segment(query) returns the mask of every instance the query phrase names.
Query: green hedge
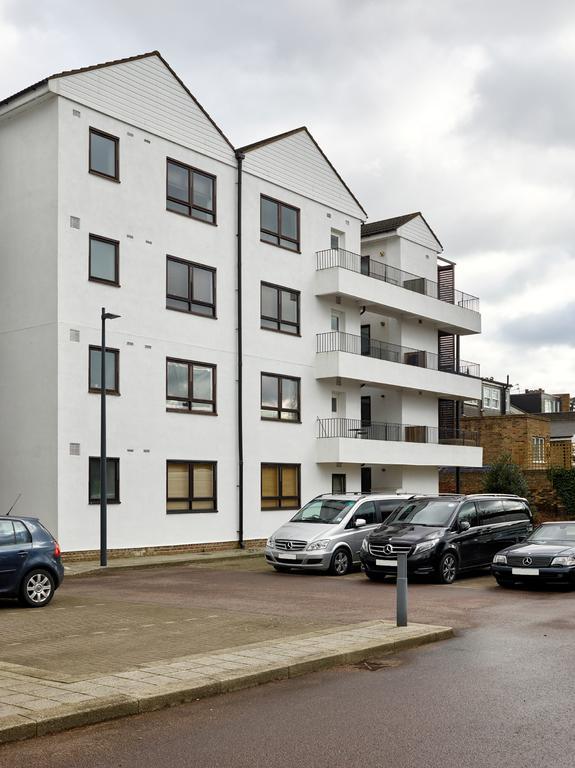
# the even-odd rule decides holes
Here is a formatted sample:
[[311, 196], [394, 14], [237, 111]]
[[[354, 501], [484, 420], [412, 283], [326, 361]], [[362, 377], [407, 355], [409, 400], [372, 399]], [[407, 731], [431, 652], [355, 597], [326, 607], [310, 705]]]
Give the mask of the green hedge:
[[564, 468], [552, 468], [547, 472], [550, 479], [556, 492], [566, 509], [568, 516], [575, 517], [575, 468], [568, 469]]

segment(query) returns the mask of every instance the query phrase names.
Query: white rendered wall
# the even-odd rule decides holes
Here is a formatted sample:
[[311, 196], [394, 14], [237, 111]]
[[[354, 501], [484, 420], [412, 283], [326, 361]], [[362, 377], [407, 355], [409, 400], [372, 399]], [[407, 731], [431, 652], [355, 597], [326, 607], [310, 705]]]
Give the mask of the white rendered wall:
[[20, 492], [22, 496], [14, 512], [39, 517], [58, 536], [57, 511], [57, 474], [56, 470], [57, 410], [56, 374], [57, 358], [56, 328], [57, 264], [57, 118], [56, 99], [52, 98], [39, 103], [32, 109], [21, 109], [4, 115], [0, 122], [0, 461], [0, 514], [5, 513]]

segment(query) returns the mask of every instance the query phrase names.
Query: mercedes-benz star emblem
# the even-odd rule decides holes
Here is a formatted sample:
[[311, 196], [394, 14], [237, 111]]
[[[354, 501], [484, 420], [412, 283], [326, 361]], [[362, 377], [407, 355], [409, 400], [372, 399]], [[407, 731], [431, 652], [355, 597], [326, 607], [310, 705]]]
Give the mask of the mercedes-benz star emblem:
[[530, 566], [532, 564], [533, 560], [531, 557], [528, 556], [524, 558], [523, 557], [522, 564], [526, 566]]
[[292, 543], [291, 541], [287, 541], [286, 544], [286, 549], [292, 549]]
[[385, 553], [389, 554], [393, 552], [393, 547], [391, 544], [387, 544], [384, 548]]

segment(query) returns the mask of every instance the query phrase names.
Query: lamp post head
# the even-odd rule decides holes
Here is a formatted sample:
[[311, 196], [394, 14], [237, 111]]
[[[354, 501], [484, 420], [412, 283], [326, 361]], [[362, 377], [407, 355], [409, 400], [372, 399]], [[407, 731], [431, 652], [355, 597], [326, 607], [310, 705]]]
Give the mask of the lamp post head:
[[108, 312], [107, 313], [103, 307], [101, 317], [102, 320], [111, 320], [116, 319], [122, 317], [119, 315], [115, 314]]

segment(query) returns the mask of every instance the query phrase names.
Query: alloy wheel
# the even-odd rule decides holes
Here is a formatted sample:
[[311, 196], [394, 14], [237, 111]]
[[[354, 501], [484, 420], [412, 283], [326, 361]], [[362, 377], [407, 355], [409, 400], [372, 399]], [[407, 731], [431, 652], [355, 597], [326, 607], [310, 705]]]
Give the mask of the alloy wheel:
[[41, 573], [33, 573], [26, 582], [26, 594], [30, 602], [37, 605], [40, 605], [47, 601], [50, 597], [52, 592], [52, 584], [47, 574], [39, 572]]
[[452, 583], [455, 579], [457, 570], [457, 564], [455, 556], [450, 554], [446, 554], [443, 558], [441, 562], [441, 577], [443, 582], [448, 584]]
[[349, 561], [349, 557], [345, 550], [339, 549], [335, 554], [333, 558], [332, 565], [333, 570], [335, 574], [339, 576], [344, 575], [348, 572], [350, 565]]

